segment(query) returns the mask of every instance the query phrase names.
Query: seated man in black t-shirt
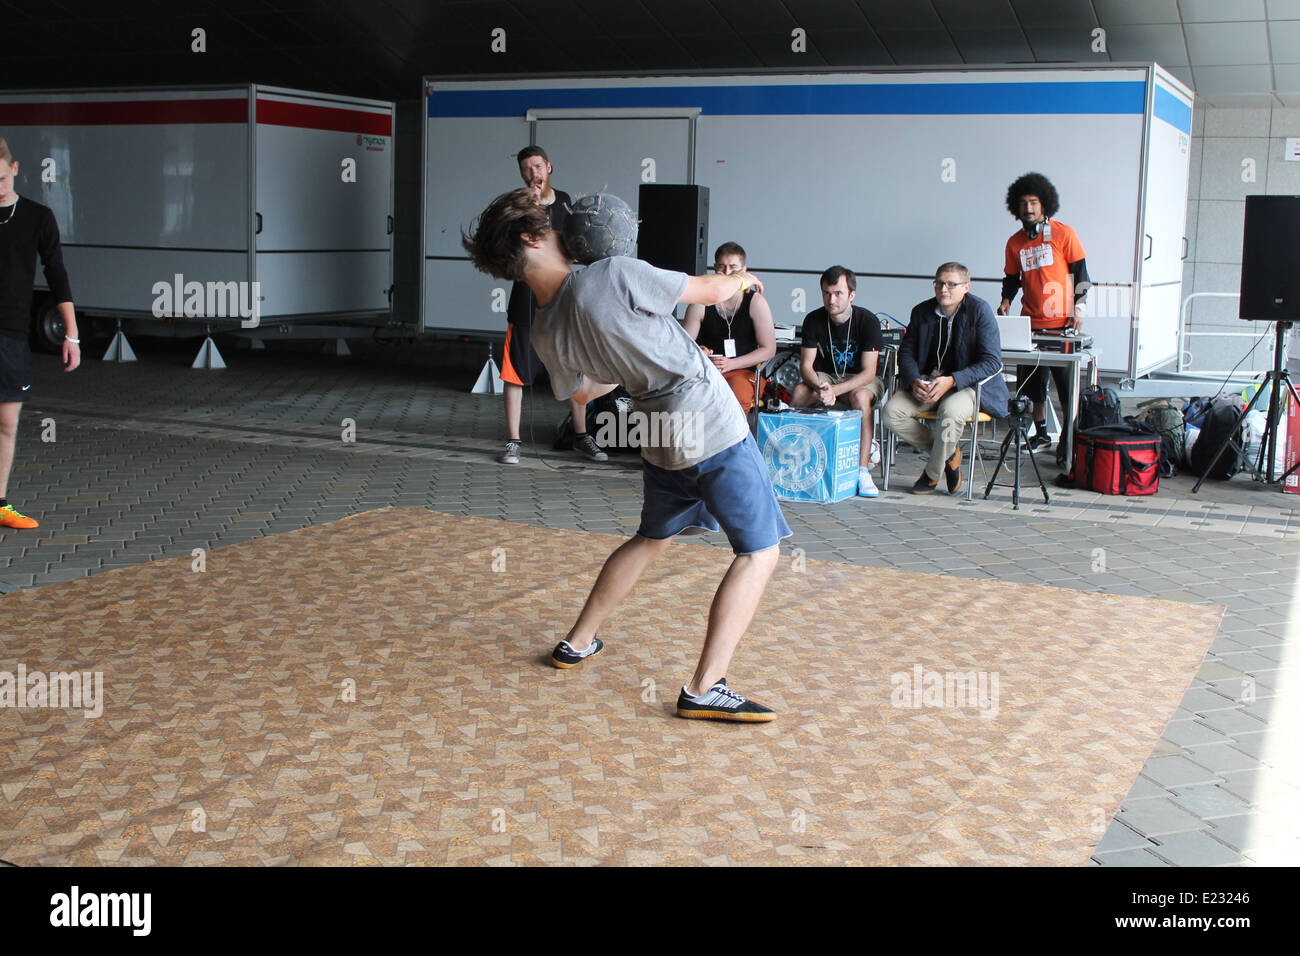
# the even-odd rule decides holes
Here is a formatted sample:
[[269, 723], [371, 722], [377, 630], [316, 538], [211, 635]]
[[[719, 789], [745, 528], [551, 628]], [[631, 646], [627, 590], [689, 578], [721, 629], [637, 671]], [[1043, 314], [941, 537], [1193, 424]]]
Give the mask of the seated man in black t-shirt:
[[873, 439], [875, 403], [883, 396], [884, 383], [877, 375], [878, 354], [882, 346], [880, 324], [874, 313], [852, 304], [856, 295], [856, 276], [852, 271], [837, 265], [825, 270], [820, 279], [824, 307], [808, 314], [803, 322], [800, 370], [802, 383], [795, 388], [791, 403], [797, 407], [807, 407], [819, 402], [826, 406], [848, 407], [862, 412], [859, 482], [859, 496], [875, 498], [879, 493], [869, 472], [880, 460], [879, 444]]
[[[752, 409], [756, 396], [755, 369], [773, 358], [776, 352], [774, 324], [770, 306], [761, 294], [750, 288], [712, 306], [690, 305], [686, 311], [683, 327], [697, 342], [722, 374], [746, 413]], [[714, 273], [725, 275], [747, 272], [747, 257], [744, 249], [736, 242], [724, 242], [714, 253]]]

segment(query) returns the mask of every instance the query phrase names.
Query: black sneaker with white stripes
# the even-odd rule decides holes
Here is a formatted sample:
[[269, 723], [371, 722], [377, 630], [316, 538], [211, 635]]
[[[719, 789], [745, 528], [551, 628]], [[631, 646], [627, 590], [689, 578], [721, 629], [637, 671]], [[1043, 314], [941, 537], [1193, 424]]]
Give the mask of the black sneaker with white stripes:
[[698, 697], [690, 697], [683, 686], [677, 705], [677, 716], [690, 719], [710, 719], [747, 722], [768, 722], [776, 719], [776, 714], [770, 709], [728, 689], [725, 678], [720, 680], [707, 691]]
[[578, 652], [573, 649], [566, 639], [559, 642], [553, 652], [551, 661], [555, 667], [562, 669], [572, 668], [584, 660], [597, 654], [604, 648], [603, 642], [598, 638], [594, 638], [591, 644], [584, 652]]

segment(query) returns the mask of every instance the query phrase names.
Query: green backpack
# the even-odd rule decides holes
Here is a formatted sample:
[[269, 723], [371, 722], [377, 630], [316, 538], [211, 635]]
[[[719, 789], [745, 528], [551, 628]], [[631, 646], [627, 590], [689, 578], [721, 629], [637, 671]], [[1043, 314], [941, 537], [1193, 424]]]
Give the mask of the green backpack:
[[1160, 399], [1139, 406], [1138, 419], [1154, 427], [1160, 434], [1165, 446], [1163, 457], [1169, 462], [1170, 474], [1164, 477], [1171, 477], [1174, 472], [1173, 468], [1174, 464], [1186, 466], [1184, 417], [1179, 404], [1171, 399]]

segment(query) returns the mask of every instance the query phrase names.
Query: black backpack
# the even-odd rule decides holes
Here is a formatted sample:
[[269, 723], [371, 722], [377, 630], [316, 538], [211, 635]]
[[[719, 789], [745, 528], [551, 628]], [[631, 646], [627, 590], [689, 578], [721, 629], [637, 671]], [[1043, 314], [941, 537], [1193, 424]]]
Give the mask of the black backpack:
[[[1234, 401], [1220, 399], [1210, 404], [1201, 421], [1199, 436], [1188, 454], [1189, 466], [1193, 473], [1218, 480], [1228, 480], [1243, 468], [1243, 434], [1240, 422], [1241, 410]], [[1210, 458], [1223, 443], [1226, 437], [1231, 439], [1211, 468]]]
[[[620, 450], [635, 450], [638, 446], [621, 444], [625, 430], [612, 425], [607, 428], [604, 416], [608, 415], [610, 423], [617, 423], [620, 417], [626, 418], [632, 409], [632, 399], [624, 387], [619, 385], [614, 390], [589, 402], [586, 409], [587, 429], [602, 449], [613, 451]], [[574, 431], [572, 414], [568, 413], [559, 425], [553, 443], [554, 450], [568, 451], [573, 449]]]
[[1119, 424], [1121, 420], [1121, 406], [1119, 394], [1112, 388], [1104, 388], [1097, 386], [1091, 386], [1082, 392], [1080, 399], [1080, 406], [1075, 429], [1082, 431], [1102, 426]]

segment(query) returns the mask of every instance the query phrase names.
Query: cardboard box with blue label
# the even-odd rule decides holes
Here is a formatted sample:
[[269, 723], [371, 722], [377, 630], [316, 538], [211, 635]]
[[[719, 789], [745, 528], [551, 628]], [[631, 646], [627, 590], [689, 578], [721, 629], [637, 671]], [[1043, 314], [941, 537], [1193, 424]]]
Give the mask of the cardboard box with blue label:
[[760, 413], [757, 434], [758, 444], [768, 467], [775, 494], [779, 499], [797, 501], [836, 502], [857, 495], [861, 424], [861, 411], [838, 411]]

